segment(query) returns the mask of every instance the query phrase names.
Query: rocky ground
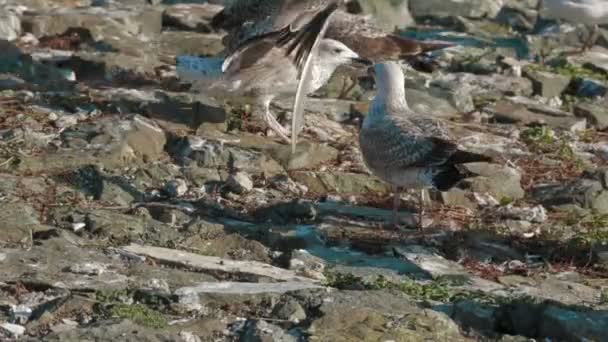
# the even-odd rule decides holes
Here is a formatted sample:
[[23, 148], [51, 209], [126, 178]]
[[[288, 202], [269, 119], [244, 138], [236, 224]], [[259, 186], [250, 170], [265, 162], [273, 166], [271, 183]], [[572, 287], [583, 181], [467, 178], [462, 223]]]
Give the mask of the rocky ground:
[[[199, 1], [161, 0], [0, 0], [0, 223], [0, 340], [48, 341], [526, 341], [607, 341], [608, 329], [608, 30], [604, 29], [596, 47], [584, 56], [568, 54], [582, 44], [587, 31], [584, 26], [546, 21], [537, 23], [534, 0], [409, 0], [409, 4], [398, 1], [363, 1], [359, 10], [376, 13], [386, 27], [399, 27], [404, 36], [450, 40], [460, 45], [413, 61], [405, 76], [410, 107], [449, 120], [464, 147], [495, 156], [496, 162], [472, 164], [467, 167], [481, 175], [446, 193], [432, 193], [424, 232], [382, 230], [390, 214], [391, 199], [386, 185], [369, 174], [362, 165], [356, 138], [359, 124], [373, 90], [364, 78], [345, 100], [336, 98], [346, 77], [340, 72], [307, 106], [306, 127], [296, 155], [269, 133], [249, 108], [236, 108], [190, 92], [175, 79], [174, 57], [179, 54], [212, 55], [222, 51], [222, 32], [212, 32], [207, 22], [222, 6]], [[403, 220], [414, 220], [414, 197], [404, 194]], [[285, 121], [290, 116], [288, 99], [273, 108]]]

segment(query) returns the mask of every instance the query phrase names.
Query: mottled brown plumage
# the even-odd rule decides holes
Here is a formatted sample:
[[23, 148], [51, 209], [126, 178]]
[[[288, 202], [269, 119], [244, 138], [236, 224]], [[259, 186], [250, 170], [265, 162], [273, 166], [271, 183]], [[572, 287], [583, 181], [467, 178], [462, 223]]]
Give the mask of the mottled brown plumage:
[[374, 73], [378, 89], [377, 94], [370, 105], [368, 115], [364, 120], [359, 138], [360, 146], [365, 163], [373, 174], [392, 185], [395, 196], [393, 211], [396, 225], [400, 188], [422, 189], [433, 188], [444, 191], [450, 188], [469, 175], [459, 167], [460, 164], [479, 161], [490, 161], [489, 157], [461, 150], [451, 138], [448, 131], [441, 121], [416, 113], [409, 108], [405, 99], [404, 76], [400, 66], [394, 62], [387, 62], [374, 65]]

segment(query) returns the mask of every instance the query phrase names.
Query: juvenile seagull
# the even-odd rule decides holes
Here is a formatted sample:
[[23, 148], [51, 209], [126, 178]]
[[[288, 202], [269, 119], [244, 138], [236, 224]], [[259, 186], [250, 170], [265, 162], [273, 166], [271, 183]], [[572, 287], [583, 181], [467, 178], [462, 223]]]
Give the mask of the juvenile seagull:
[[419, 229], [422, 228], [423, 204], [424, 188], [434, 188], [444, 192], [471, 174], [459, 168], [459, 164], [482, 161], [490, 161], [489, 157], [460, 150], [456, 144], [451, 140], [447, 131], [438, 120], [413, 112], [406, 104], [403, 72], [398, 64], [393, 61], [373, 65], [369, 70], [376, 78], [377, 93], [369, 107], [369, 112], [362, 124], [359, 140], [364, 162], [373, 174], [391, 185], [394, 193], [393, 208], [393, 223], [396, 228], [399, 222], [398, 215], [400, 188], [410, 188], [423, 190], [420, 197], [419, 208]]
[[582, 23], [591, 26], [591, 33], [583, 45], [581, 53], [591, 49], [597, 40], [599, 33], [599, 25], [608, 24], [608, 0], [540, 0], [538, 7], [540, 16], [542, 12], [544, 17], [555, 19], [561, 19], [576, 23]]
[[[298, 63], [298, 54], [303, 54], [302, 50], [307, 49], [314, 37], [309, 28], [319, 21], [316, 17], [302, 29], [306, 38], [290, 53], [278, 45], [285, 34], [285, 30], [254, 37], [224, 60], [220, 58], [202, 58], [191, 56], [177, 56], [176, 61], [178, 74], [182, 80], [193, 81], [195, 88], [212, 96], [232, 98], [237, 101], [255, 101], [264, 107], [264, 120], [281, 138], [289, 142], [290, 138], [294, 148], [298, 129], [301, 127], [301, 116], [294, 113], [291, 133], [278, 123], [270, 111], [270, 103], [275, 97], [283, 95], [310, 94], [325, 84], [339, 65], [350, 63], [372, 64], [341, 43], [331, 39], [320, 39], [317, 51], [310, 52], [310, 78], [304, 81]], [[301, 108], [301, 98], [299, 108]]]

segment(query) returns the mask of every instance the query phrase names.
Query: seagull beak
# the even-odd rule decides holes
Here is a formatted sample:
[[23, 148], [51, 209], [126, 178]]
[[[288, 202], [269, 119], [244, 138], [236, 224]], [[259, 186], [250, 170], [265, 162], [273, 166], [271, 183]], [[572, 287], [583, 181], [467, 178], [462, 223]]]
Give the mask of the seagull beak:
[[370, 60], [365, 58], [355, 57], [356, 58], [351, 58], [351, 62], [354, 64], [359, 64], [365, 66], [369, 66], [373, 64], [374, 63]]

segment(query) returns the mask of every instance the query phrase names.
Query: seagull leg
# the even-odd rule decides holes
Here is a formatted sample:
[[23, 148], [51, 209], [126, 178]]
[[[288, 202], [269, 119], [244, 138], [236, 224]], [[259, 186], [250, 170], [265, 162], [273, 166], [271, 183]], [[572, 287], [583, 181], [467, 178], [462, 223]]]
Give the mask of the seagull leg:
[[270, 105], [271, 99], [267, 99], [269, 100], [264, 101], [264, 114], [263, 118], [268, 127], [277, 133], [280, 138], [288, 143], [290, 142], [289, 135], [289, 130], [288, 130], [280, 124], [272, 114], [270, 110]]
[[425, 206], [425, 192], [426, 192], [424, 188], [422, 188], [420, 194], [419, 201], [419, 205], [418, 230], [422, 230], [423, 228], [423, 220], [425, 212], [424, 208]]
[[597, 40], [599, 36], [599, 27], [597, 24], [593, 25], [590, 33], [582, 48], [581, 53], [583, 53], [591, 49]]
[[393, 186], [393, 216], [393, 226], [395, 229], [399, 229], [399, 216], [398, 212], [400, 204], [400, 191], [398, 187], [397, 186]]

